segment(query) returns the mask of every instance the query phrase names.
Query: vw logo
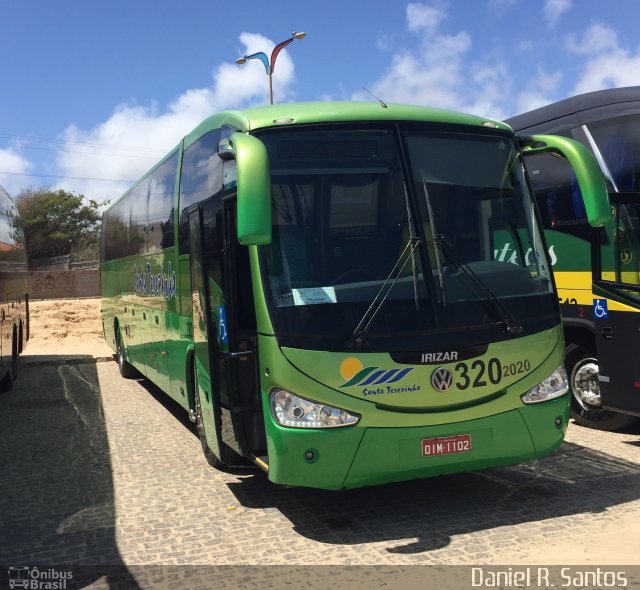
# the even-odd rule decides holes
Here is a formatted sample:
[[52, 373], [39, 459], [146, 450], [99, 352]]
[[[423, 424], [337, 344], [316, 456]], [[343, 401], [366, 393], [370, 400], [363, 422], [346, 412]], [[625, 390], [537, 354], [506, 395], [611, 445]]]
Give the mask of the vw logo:
[[452, 386], [453, 382], [453, 376], [450, 370], [443, 367], [441, 367], [433, 371], [431, 378], [432, 387], [438, 391], [443, 392], [448, 390]]

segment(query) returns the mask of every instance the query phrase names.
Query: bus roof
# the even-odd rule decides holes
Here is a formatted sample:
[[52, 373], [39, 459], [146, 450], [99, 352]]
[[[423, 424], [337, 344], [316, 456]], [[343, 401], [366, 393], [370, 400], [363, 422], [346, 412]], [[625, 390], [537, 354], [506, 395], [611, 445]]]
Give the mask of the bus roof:
[[385, 107], [376, 102], [326, 102], [289, 103], [260, 107], [239, 111], [224, 111], [206, 119], [184, 138], [186, 148], [205, 132], [226, 125], [230, 125], [242, 131], [253, 131], [257, 129], [294, 124], [323, 123], [359, 121], [415, 121], [436, 122], [478, 126], [489, 122], [499, 128], [508, 130], [507, 126], [495, 120], [443, 109], [399, 104], [389, 104]]
[[640, 101], [640, 86], [606, 89], [578, 95], [504, 120], [516, 131], [521, 131], [587, 110], [612, 105], [619, 105], [623, 103]]

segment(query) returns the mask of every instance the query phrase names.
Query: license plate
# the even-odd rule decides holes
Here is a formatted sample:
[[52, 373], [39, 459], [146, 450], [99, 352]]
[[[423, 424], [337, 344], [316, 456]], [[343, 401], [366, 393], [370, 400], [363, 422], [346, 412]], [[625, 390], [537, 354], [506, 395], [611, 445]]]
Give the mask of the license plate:
[[459, 435], [426, 439], [422, 439], [422, 456], [437, 456], [441, 455], [462, 453], [471, 451], [471, 438], [470, 434]]

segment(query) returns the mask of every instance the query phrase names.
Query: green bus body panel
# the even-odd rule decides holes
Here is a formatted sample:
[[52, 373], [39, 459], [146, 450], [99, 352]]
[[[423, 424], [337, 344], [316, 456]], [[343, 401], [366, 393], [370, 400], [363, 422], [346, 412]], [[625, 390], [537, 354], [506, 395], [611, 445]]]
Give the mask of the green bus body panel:
[[[402, 393], [415, 399], [412, 404], [405, 399], [401, 408], [380, 405], [383, 395], [363, 396], [354, 392], [348, 396], [341, 387], [340, 364], [348, 354], [310, 351], [318, 366], [306, 364], [304, 373], [289, 360], [292, 356], [301, 359], [304, 351], [280, 350], [274, 337], [261, 336], [259, 340], [263, 403], [267, 433], [270, 481], [278, 483], [333, 489], [370, 485], [515, 463], [546, 455], [560, 445], [563, 439], [569, 414], [569, 395], [541, 404], [526, 406], [519, 397], [545, 378], [562, 363], [564, 349], [560, 326], [537, 335], [490, 345], [482, 360], [500, 356], [506, 365], [521, 358], [517, 351], [533, 348], [529, 356], [532, 369], [508, 384], [502, 383], [491, 392], [483, 391], [478, 395], [490, 399], [446, 411], [441, 407], [424, 408], [425, 393], [432, 400], [429, 372], [440, 365], [454, 368], [456, 363], [415, 367], [422, 375], [416, 380], [422, 390]], [[288, 429], [275, 423], [269, 407], [268, 394], [273, 388], [281, 388], [306, 398], [338, 407], [360, 416], [360, 421], [354, 426], [322, 430]], [[470, 433], [472, 449], [469, 453], [422, 458], [421, 439]], [[382, 359], [390, 366], [394, 365], [388, 355], [362, 355]], [[317, 457], [308, 463], [303, 454], [312, 449]], [[450, 391], [436, 394], [446, 398], [461, 395]], [[553, 421], [562, 416], [562, 425], [559, 429]]]
[[[523, 151], [525, 155], [530, 154], [543, 153], [555, 150], [559, 151], [566, 157], [574, 171], [579, 185], [590, 225], [594, 227], [599, 227], [611, 221], [612, 217], [610, 204], [605, 179], [595, 159], [585, 146], [574, 140], [560, 136], [544, 135], [534, 135], [524, 138], [519, 138], [521, 143], [530, 144], [524, 146]], [[533, 147], [543, 143], [544, 147]]]
[[[187, 409], [190, 407], [187, 395], [186, 358], [188, 349], [192, 346], [191, 318], [187, 318], [179, 314], [178, 281], [175, 265], [175, 247], [165, 251], [141, 256], [134, 256], [118, 261], [102, 262], [101, 269], [102, 311], [105, 340], [112, 349], [116, 351], [116, 322], [124, 341], [127, 361]], [[134, 285], [136, 275], [149, 291], [155, 289], [156, 294], [136, 292]], [[175, 292], [168, 297], [166, 293], [175, 284]]]
[[[545, 361], [561, 340], [561, 332], [556, 328], [522, 338], [493, 343], [484, 355], [461, 362], [455, 360], [422, 365], [412, 365], [395, 363], [388, 354], [346, 354], [284, 348], [281, 353], [305, 375], [332, 388], [340, 393], [386, 406], [440, 412], [484, 403], [499, 391], [504, 392]], [[436, 391], [430, 383], [432, 372], [439, 367], [447, 367], [454, 376], [454, 385], [446, 392]], [[391, 383], [385, 383], [383, 375], [372, 384], [362, 385], [370, 376], [394, 369], [404, 369], [409, 371], [402, 379]], [[360, 373], [343, 377], [341, 369], [347, 365], [361, 367]], [[489, 364], [492, 359], [497, 359], [501, 367], [499, 380], [494, 360], [491, 369], [495, 384], [489, 380]], [[560, 364], [560, 359], [550, 372]]]
[[[399, 428], [394, 429], [370, 428], [365, 432], [355, 458], [342, 486], [347, 488], [447, 474], [515, 464], [543, 456], [556, 449], [563, 441], [568, 419], [567, 395], [537, 407], [529, 407], [459, 424], [445, 424], [429, 427]], [[429, 457], [422, 457], [421, 440], [430, 438], [451, 436], [468, 433], [471, 439], [471, 449], [468, 453], [451, 454]], [[555, 427], [554, 420], [559, 416], [563, 417], [564, 428]], [[533, 438], [527, 426], [526, 416], [535, 428]]]

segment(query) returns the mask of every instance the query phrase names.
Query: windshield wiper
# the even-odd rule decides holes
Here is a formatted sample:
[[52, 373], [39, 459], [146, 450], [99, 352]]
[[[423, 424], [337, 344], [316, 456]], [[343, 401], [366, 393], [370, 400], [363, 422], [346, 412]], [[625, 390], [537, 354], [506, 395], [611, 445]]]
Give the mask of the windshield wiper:
[[427, 187], [427, 183], [425, 179], [423, 179], [423, 186], [428, 215], [431, 226], [431, 232], [433, 237], [434, 247], [434, 251], [442, 299], [443, 307], [446, 307], [445, 291], [444, 286], [444, 276], [441, 259], [442, 253], [441, 235], [438, 234], [435, 220]]
[[[411, 237], [403, 249], [398, 259], [365, 313], [353, 331], [347, 342], [347, 348], [362, 348], [366, 343], [366, 338], [371, 324], [381, 308], [406, 266], [409, 260], [413, 258], [415, 252], [421, 242], [420, 238]], [[414, 289], [417, 276], [414, 262], [413, 272], [414, 276]]]
[[453, 248], [443, 235], [438, 235], [437, 242], [446, 247], [441, 249], [441, 251], [448, 262], [454, 265], [462, 271], [466, 279], [466, 283], [473, 290], [484, 298], [480, 300], [482, 304], [493, 312], [494, 316], [497, 315], [501, 322], [505, 327], [506, 334], [514, 337], [519, 335], [523, 332], [524, 328], [513, 315], [500, 301], [493, 292], [471, 267], [468, 263], [460, 262], [452, 252]]

